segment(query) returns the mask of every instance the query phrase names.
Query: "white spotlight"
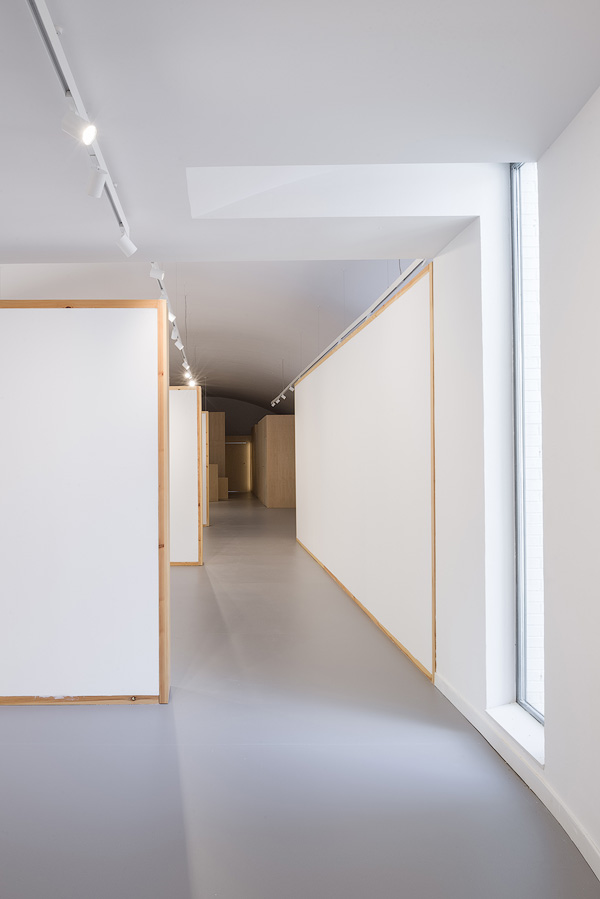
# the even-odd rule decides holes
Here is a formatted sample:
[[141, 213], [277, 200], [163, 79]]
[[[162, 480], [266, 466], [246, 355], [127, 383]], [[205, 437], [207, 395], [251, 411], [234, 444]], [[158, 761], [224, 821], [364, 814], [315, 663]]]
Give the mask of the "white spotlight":
[[184, 373], [184, 377], [187, 379], [191, 379], [192, 377], [192, 376], [191, 372], [186, 370]]
[[174, 342], [175, 341], [179, 340], [179, 334], [177, 326], [178, 325], [174, 325], [171, 334], [171, 338]]
[[94, 167], [92, 170], [87, 190], [88, 195], [93, 198], [99, 199], [103, 192], [108, 173], [104, 170], [98, 167]]
[[149, 276], [158, 280], [164, 280], [165, 276], [164, 272], [155, 262], [151, 262], [151, 267], [150, 271]]
[[196, 382], [195, 380], [191, 380], [188, 382], [189, 386], [194, 387], [196, 386]]
[[281, 394], [281, 399], [285, 400], [286, 399], [286, 395], [285, 394]]
[[123, 228], [121, 230], [121, 237], [118, 239], [117, 244], [126, 257], [130, 257], [132, 255], [137, 251], [137, 247], [130, 238]]
[[69, 108], [62, 121], [62, 130], [88, 146], [94, 141], [97, 135], [97, 131], [96, 126], [77, 114], [74, 110]]
[[186, 359], [185, 358], [182, 364], [184, 368], [184, 369], [189, 370], [190, 368], [190, 366]]
[[294, 387], [290, 385], [289, 388], [289, 390], [293, 393], [295, 389]]
[[169, 304], [168, 311], [168, 318], [171, 323], [175, 322], [176, 317]]
[[175, 347], [180, 350], [183, 350], [183, 343], [178, 335], [176, 342], [175, 340]]

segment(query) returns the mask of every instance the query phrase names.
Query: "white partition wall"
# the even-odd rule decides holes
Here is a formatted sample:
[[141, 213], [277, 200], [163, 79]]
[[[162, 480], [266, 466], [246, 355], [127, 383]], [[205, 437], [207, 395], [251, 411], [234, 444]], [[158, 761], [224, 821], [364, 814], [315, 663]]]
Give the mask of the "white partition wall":
[[325, 567], [429, 677], [433, 676], [435, 652], [434, 639], [435, 604], [433, 533], [432, 334], [431, 329], [432, 277], [430, 268], [387, 302], [380, 312], [299, 382], [295, 391], [296, 437], [297, 540]]
[[169, 690], [168, 603], [168, 460], [166, 359], [166, 309], [164, 301], [12, 303], [0, 302], [0, 411], [2, 438], [0, 445], [0, 567], [2, 582], [0, 597], [0, 704], [31, 702], [167, 702]]
[[209, 507], [210, 509], [209, 497], [209, 414], [206, 410], [201, 413], [201, 442], [202, 447], [201, 456], [202, 486], [202, 522], [203, 526], [209, 526], [210, 522], [209, 517]]
[[202, 441], [201, 387], [171, 387], [169, 391], [170, 478], [170, 556], [172, 565], [202, 565]]

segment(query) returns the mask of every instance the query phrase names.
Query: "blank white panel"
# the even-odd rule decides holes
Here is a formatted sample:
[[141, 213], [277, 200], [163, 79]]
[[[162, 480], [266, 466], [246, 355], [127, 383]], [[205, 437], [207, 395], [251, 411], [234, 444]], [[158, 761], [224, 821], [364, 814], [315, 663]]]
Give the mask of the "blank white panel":
[[430, 275], [425, 276], [309, 375], [295, 389], [296, 438], [297, 528], [298, 538], [430, 673], [432, 665], [432, 588], [430, 362]]
[[171, 562], [188, 563], [199, 563], [199, 557], [199, 478], [198, 455], [198, 400], [197, 389], [169, 389], [170, 475], [170, 554]]
[[71, 309], [0, 309], [0, 416], [2, 423], [0, 490], [2, 513], [0, 517], [0, 695], [65, 696], [159, 694], [158, 446], [157, 309]]
[[208, 438], [208, 412], [202, 412], [201, 435], [202, 448], [201, 449], [201, 469], [202, 497], [202, 504], [203, 512], [202, 521], [203, 525], [208, 525], [209, 515], [209, 501], [207, 473], [208, 459], [207, 460], [208, 448], [207, 444]]

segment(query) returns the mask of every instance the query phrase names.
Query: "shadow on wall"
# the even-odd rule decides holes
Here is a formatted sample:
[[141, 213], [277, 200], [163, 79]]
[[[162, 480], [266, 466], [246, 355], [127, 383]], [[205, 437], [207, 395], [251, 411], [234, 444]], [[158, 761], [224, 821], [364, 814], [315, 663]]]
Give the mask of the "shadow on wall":
[[273, 410], [240, 400], [229, 398], [207, 396], [205, 400], [205, 409], [210, 412], [226, 412], [226, 435], [250, 434], [253, 426], [257, 424], [265, 415], [273, 414]]

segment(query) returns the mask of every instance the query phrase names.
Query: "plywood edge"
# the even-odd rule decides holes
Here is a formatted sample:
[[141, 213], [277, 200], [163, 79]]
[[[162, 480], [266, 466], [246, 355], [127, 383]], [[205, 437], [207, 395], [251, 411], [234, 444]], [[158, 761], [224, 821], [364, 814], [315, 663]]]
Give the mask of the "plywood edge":
[[197, 456], [198, 478], [198, 565], [203, 566], [203, 507], [204, 503], [203, 488], [202, 459], [202, 391], [200, 385], [194, 388], [197, 392]]
[[387, 628], [378, 621], [375, 617], [348, 589], [300, 540], [296, 538], [298, 544], [333, 580], [359, 607], [377, 626], [410, 660], [433, 684], [434, 678], [433, 674], [426, 669], [424, 665], [415, 658], [406, 647], [395, 638]]
[[202, 566], [202, 562], [198, 561], [192, 562], [177, 562], [171, 561], [170, 564], [171, 567], [184, 566], [194, 566], [198, 567]]
[[416, 285], [421, 279], [427, 275], [431, 275], [433, 271], [433, 263], [429, 263], [418, 275], [411, 280], [384, 302], [380, 308], [354, 330], [337, 345], [334, 347], [297, 380], [293, 382], [294, 389], [307, 377], [371, 323], [377, 318], [410, 289]]
[[433, 262], [428, 266], [430, 270], [429, 293], [430, 337], [430, 424], [431, 446], [431, 548], [432, 582], [432, 671], [435, 675], [437, 664], [437, 646], [436, 613], [437, 589], [436, 566], [437, 551], [436, 546], [436, 476], [435, 461], [436, 457], [435, 448], [435, 362], [434, 339], [434, 289]]
[[84, 696], [60, 697], [30, 696], [0, 696], [0, 706], [59, 705], [100, 705], [117, 704], [121, 705], [146, 704], [159, 704], [159, 695], [142, 695], [132, 694], [127, 695]]

